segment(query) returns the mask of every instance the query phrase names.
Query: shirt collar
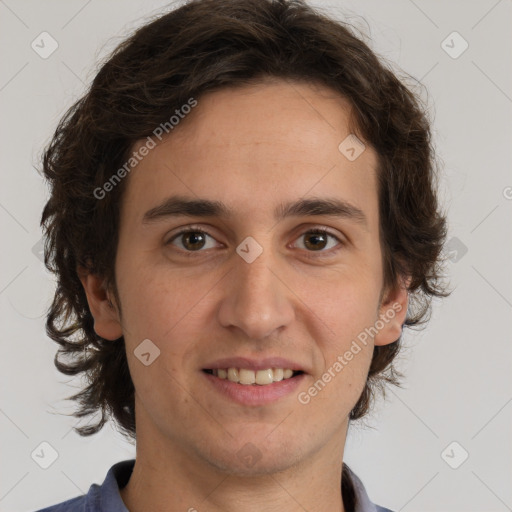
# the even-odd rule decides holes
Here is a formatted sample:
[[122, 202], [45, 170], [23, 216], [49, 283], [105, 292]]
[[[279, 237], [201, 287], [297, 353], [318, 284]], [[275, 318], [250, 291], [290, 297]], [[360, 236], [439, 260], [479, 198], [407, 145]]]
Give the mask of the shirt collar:
[[[110, 468], [102, 485], [101, 486], [93, 485], [89, 491], [88, 496], [88, 505], [87, 512], [91, 511], [106, 512], [129, 512], [122, 500], [119, 490], [123, 488], [128, 482], [134, 466], [135, 458], [117, 463]], [[381, 509], [371, 502], [365, 489], [360, 479], [349, 468], [346, 464], [343, 464], [342, 480], [344, 484], [342, 487], [342, 494], [344, 503], [346, 508], [353, 507], [353, 512], [377, 512]]]

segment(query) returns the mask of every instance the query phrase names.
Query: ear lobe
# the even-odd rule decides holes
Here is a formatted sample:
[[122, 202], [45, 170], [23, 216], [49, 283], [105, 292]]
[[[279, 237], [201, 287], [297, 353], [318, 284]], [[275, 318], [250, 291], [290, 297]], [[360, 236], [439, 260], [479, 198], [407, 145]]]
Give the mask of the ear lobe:
[[397, 287], [390, 291], [385, 299], [382, 303], [379, 309], [379, 320], [381, 321], [378, 325], [382, 327], [375, 336], [374, 341], [374, 346], [382, 346], [390, 344], [396, 341], [400, 336], [402, 332], [402, 328], [406, 318], [408, 306], [408, 298], [409, 296], [408, 287], [411, 281], [409, 277], [402, 285]]
[[109, 298], [109, 294], [104, 285], [104, 279], [97, 275], [89, 272], [82, 267], [78, 267], [77, 272], [86, 294], [89, 308], [94, 319], [94, 329], [97, 334], [102, 337], [109, 340], [114, 340], [120, 338], [123, 334], [119, 315], [116, 308]]

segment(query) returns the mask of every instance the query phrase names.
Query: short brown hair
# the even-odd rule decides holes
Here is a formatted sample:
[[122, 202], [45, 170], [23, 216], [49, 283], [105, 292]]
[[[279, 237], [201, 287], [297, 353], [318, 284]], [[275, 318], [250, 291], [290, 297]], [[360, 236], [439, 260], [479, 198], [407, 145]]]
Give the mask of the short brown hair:
[[[193, 0], [142, 27], [114, 50], [97, 74], [86, 94], [66, 112], [43, 156], [43, 172], [52, 192], [41, 216], [45, 237], [45, 266], [58, 277], [56, 293], [47, 314], [47, 334], [60, 345], [54, 361], [57, 369], [67, 375], [84, 374], [88, 384], [71, 398], [80, 404], [74, 415], [79, 418], [100, 412], [101, 416], [94, 424], [74, 429], [81, 435], [97, 433], [110, 416], [114, 418], [123, 433], [135, 438], [134, 386], [130, 376], [123, 337], [113, 341], [104, 339], [94, 332], [94, 321], [77, 271], [78, 265], [102, 277], [118, 299], [114, 266], [118, 240], [120, 206], [127, 180], [123, 180], [100, 200], [92, 192], [106, 183], [128, 158], [135, 142], [146, 137], [191, 97], [199, 99], [202, 94], [226, 87], [257, 83], [267, 77], [326, 85], [351, 102], [355, 133], [375, 149], [379, 160], [378, 178], [379, 212], [385, 286], [398, 285], [404, 276], [410, 276], [410, 305], [405, 325], [410, 327], [424, 323], [429, 315], [432, 296], [447, 296], [440, 279], [441, 250], [446, 235], [445, 218], [439, 209], [436, 192], [436, 162], [431, 142], [430, 125], [423, 104], [347, 24], [333, 20], [300, 0]], [[400, 375], [392, 365], [400, 347], [401, 336], [393, 344], [375, 347], [366, 385], [349, 418], [358, 420], [368, 412], [373, 394], [387, 383], [398, 385]]]

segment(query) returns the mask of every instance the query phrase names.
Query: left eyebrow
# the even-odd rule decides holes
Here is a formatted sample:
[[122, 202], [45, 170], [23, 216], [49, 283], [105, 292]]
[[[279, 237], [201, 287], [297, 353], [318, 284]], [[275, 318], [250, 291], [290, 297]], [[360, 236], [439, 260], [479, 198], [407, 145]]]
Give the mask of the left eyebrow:
[[[367, 227], [367, 219], [363, 211], [357, 207], [343, 200], [336, 198], [303, 198], [296, 201], [278, 205], [274, 211], [274, 219], [279, 221], [292, 216], [329, 216], [348, 219]], [[232, 218], [235, 212], [225, 204], [219, 201], [204, 199], [192, 199], [182, 196], [170, 196], [158, 205], [152, 208], [145, 213], [142, 220], [142, 224], [148, 224], [171, 217], [183, 216], [208, 218], [209, 217]]]

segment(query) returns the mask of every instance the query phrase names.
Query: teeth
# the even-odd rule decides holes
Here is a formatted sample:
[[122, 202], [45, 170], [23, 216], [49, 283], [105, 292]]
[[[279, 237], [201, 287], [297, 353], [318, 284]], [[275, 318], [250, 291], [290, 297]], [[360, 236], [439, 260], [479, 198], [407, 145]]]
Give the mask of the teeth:
[[247, 369], [240, 369], [239, 372], [239, 380], [240, 384], [249, 385], [254, 384], [256, 381], [256, 376], [255, 372]]
[[[255, 380], [256, 384], [261, 385], [271, 384], [273, 381], [273, 371], [272, 369], [269, 369], [265, 370], [260, 370], [255, 373]], [[255, 372], [250, 372], [253, 373]]]
[[280, 368], [275, 368], [277, 369], [273, 369], [273, 380], [275, 381], [279, 381], [283, 380], [284, 376], [284, 370]]
[[238, 369], [234, 368], [229, 368], [227, 373], [227, 377], [230, 381], [235, 382], [239, 382], [239, 376]]
[[265, 385], [291, 378], [294, 370], [278, 368], [254, 371], [249, 369], [239, 368], [229, 368], [227, 369], [214, 369], [212, 373], [221, 379], [227, 379], [232, 382], [239, 383], [243, 385]]

